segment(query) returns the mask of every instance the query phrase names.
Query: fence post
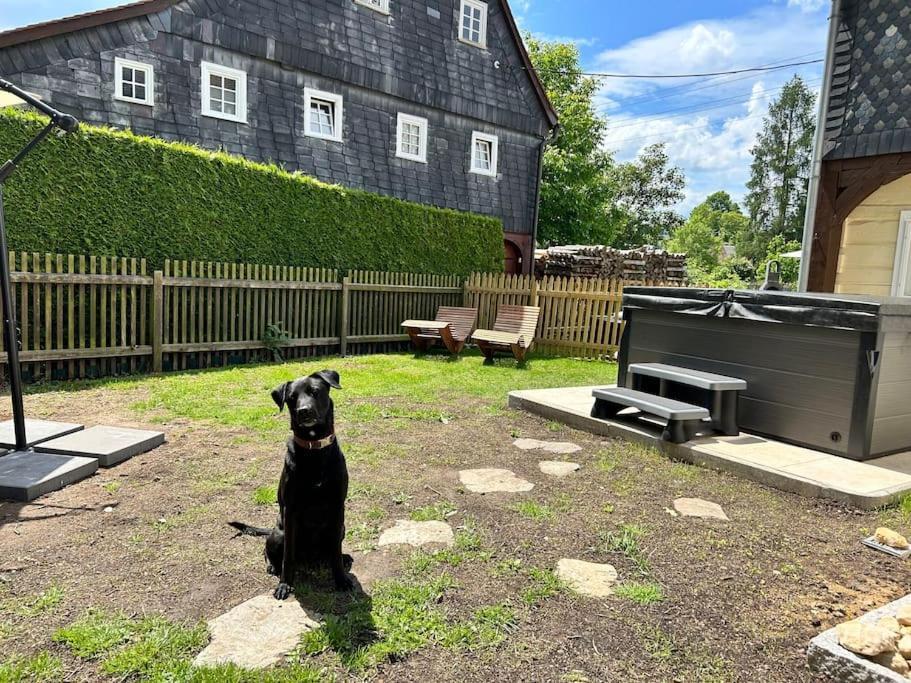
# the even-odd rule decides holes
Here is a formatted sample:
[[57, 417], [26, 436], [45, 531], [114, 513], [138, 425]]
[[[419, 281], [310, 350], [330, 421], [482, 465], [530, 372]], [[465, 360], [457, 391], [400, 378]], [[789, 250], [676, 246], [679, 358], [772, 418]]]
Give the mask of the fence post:
[[530, 276], [531, 280], [530, 291], [530, 306], [534, 307], [538, 307], [538, 281], [533, 271]]
[[350, 291], [349, 287], [350, 283], [350, 278], [346, 276], [342, 282], [342, 292], [340, 312], [339, 330], [340, 344], [340, 355], [344, 358], [347, 354], [347, 343], [349, 324]]
[[155, 270], [153, 276], [153, 300], [152, 323], [151, 327], [153, 355], [152, 362], [152, 369], [154, 373], [161, 373], [163, 368], [163, 331], [164, 309], [164, 278], [162, 270]]

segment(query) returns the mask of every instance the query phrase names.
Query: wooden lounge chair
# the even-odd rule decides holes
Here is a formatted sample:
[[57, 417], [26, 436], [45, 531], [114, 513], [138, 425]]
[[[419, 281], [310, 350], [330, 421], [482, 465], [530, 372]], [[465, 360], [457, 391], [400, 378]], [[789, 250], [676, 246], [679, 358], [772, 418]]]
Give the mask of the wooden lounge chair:
[[527, 353], [531, 350], [534, 344], [541, 309], [536, 307], [504, 305], [499, 308], [493, 330], [476, 330], [472, 336], [472, 341], [477, 345], [488, 361], [492, 361], [493, 357], [496, 352], [512, 353], [518, 362], [523, 362]]
[[423, 353], [440, 342], [454, 355], [458, 355], [463, 349], [474, 329], [479, 311], [475, 308], [451, 307], [444, 306], [439, 308], [435, 321], [413, 320], [406, 320], [402, 324], [417, 349]]

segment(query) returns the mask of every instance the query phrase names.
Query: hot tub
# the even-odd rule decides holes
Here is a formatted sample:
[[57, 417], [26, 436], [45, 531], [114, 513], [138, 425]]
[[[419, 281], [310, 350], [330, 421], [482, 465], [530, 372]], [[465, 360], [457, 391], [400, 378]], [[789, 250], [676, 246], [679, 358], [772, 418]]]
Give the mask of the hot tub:
[[911, 449], [911, 299], [702, 289], [628, 287], [623, 296], [625, 327], [620, 354], [619, 383], [626, 386], [627, 367], [632, 363], [660, 362], [742, 378], [749, 383], [739, 402], [740, 429], [861, 461]]

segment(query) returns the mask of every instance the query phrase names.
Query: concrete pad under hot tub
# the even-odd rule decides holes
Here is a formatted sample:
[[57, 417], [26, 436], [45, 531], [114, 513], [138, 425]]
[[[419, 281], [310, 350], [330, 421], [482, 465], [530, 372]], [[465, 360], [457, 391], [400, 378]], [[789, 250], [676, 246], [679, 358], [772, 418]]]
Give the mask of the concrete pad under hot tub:
[[806, 448], [744, 433], [737, 437], [705, 436], [684, 444], [675, 445], [661, 440], [662, 425], [655, 423], [653, 428], [647, 421], [602, 420], [591, 417], [593, 387], [580, 387], [512, 392], [509, 396], [509, 406], [600, 435], [623, 438], [652, 445], [674, 458], [695, 464], [731, 472], [766, 485], [805, 496], [830, 499], [862, 509], [874, 509], [896, 501], [911, 490], [911, 452], [862, 462], [858, 462]]

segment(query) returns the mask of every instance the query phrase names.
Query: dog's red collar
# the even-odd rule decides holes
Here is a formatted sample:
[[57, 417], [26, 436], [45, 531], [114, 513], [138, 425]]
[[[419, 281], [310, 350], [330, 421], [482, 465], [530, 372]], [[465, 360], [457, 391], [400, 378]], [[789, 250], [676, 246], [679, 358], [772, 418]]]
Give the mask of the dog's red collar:
[[319, 440], [305, 440], [300, 438], [296, 435], [293, 435], [293, 440], [296, 445], [297, 446], [305, 450], [320, 450], [328, 447], [332, 445], [336, 442], [336, 435], [333, 433], [323, 439]]

